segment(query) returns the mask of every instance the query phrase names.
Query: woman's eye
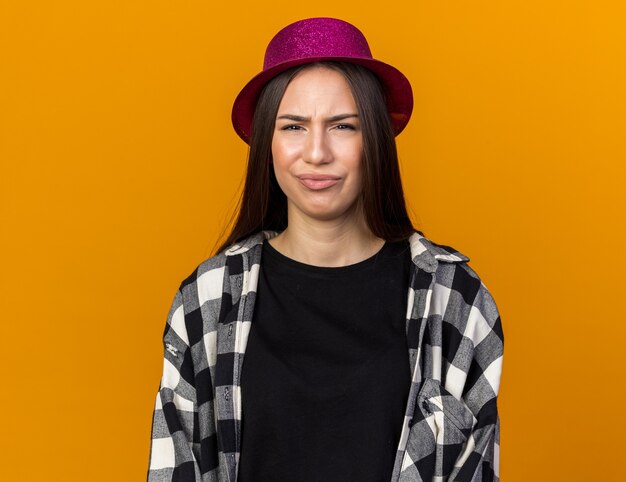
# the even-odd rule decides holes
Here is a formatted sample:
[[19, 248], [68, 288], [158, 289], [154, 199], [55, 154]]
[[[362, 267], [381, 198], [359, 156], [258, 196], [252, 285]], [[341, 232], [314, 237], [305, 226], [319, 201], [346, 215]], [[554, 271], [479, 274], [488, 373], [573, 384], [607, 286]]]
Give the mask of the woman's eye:
[[355, 126], [351, 124], [340, 124], [336, 126], [338, 130], [355, 130]]

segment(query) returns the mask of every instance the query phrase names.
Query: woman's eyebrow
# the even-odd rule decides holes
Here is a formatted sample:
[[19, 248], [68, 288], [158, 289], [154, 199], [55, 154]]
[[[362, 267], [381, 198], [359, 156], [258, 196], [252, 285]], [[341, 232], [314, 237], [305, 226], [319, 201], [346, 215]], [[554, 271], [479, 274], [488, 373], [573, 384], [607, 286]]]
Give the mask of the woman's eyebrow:
[[[299, 122], [305, 122], [310, 121], [310, 117], [301, 116], [292, 114], [283, 114], [285, 115], [278, 116], [277, 119], [278, 120], [284, 119]], [[343, 120], [349, 118], [358, 118], [358, 115], [353, 113], [346, 113], [344, 114], [340, 114], [330, 117], [325, 120], [328, 122], [334, 122]]]

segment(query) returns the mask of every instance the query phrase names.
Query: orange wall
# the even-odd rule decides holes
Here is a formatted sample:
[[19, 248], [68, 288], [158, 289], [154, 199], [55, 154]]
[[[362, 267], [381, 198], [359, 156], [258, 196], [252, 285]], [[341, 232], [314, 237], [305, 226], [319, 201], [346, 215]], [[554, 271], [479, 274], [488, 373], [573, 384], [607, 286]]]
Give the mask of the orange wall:
[[504, 481], [620, 481], [624, 429], [624, 319], [617, 286], [624, 286], [626, 114], [626, 4], [622, 1], [408, 1], [366, 8], [362, 1], [273, 2], [145, 1], [22, 1], [4, 2], [0, 8], [0, 180], [2, 425], [0, 479], [27, 481], [143, 481], [149, 450], [151, 412], [161, 370], [161, 337], [167, 311], [179, 282], [210, 253], [239, 188], [247, 150], [230, 126], [230, 109], [236, 93], [260, 67], [265, 44], [279, 28], [299, 18], [323, 15], [343, 17], [360, 27], [371, 42], [374, 55], [401, 68], [413, 83], [417, 101], [413, 120], [398, 140], [407, 195], [419, 226], [432, 239], [465, 252], [497, 300], [504, 323], [506, 346], [501, 392], [502, 442], [501, 470]]

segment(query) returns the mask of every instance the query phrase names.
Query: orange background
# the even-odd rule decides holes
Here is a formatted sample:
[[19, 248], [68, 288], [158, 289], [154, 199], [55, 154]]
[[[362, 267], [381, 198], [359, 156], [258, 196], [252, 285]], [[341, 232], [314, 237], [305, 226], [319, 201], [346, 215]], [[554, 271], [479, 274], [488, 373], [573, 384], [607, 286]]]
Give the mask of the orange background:
[[622, 481], [625, 420], [624, 355], [625, 325], [618, 286], [624, 288], [626, 119], [626, 3], [622, 1], [409, 1], [367, 5], [360, 1], [274, 2], [144, 1], [3, 1], [0, 11], [0, 140], [2, 364], [0, 479], [24, 481], [144, 481], [148, 460], [152, 409], [161, 370], [161, 336], [169, 306], [180, 281], [210, 254], [237, 196], [248, 150], [231, 129], [229, 108], [240, 87], [260, 69], [264, 49], [271, 36], [287, 23], [309, 16], [336, 16], [352, 22], [366, 34], [375, 56], [400, 68], [413, 83], [416, 103], [413, 119], [398, 139], [406, 193], [417, 224], [432, 239], [466, 253], [499, 304], [507, 339], [500, 402], [502, 425], [501, 475], [504, 481]]

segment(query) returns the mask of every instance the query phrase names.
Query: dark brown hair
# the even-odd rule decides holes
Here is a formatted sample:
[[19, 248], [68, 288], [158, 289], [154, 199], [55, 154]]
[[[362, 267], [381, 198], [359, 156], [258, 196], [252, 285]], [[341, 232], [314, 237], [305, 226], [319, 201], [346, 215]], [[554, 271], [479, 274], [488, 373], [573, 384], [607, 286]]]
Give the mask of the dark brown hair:
[[359, 65], [343, 62], [317, 62], [293, 68], [278, 75], [266, 85], [260, 95], [253, 118], [245, 186], [236, 211], [236, 220], [230, 234], [217, 251], [221, 251], [231, 245], [261, 230], [283, 231], [287, 226], [287, 199], [278, 184], [271, 163], [271, 148], [276, 116], [284, 93], [291, 80], [302, 70], [314, 66], [325, 66], [343, 74], [351, 89], [357, 107], [363, 138], [362, 177], [362, 189], [360, 200], [368, 226], [373, 234], [388, 241], [396, 241], [408, 238], [415, 230], [407, 213], [400, 175], [395, 139], [381, 83], [373, 72]]

